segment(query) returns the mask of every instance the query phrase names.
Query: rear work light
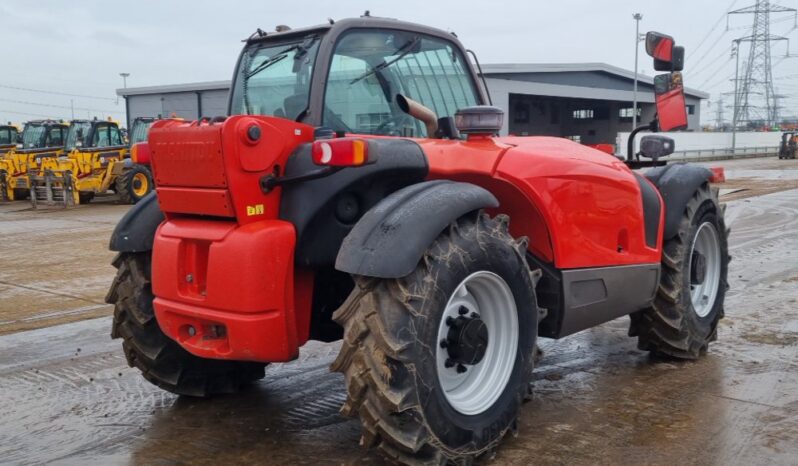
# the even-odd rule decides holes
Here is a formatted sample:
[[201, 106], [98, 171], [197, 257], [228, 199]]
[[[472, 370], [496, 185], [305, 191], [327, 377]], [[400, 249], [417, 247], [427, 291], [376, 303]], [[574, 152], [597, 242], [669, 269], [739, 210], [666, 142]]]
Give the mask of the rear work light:
[[146, 165], [150, 165], [150, 151], [148, 143], [144, 142], [140, 142], [133, 145], [130, 150], [130, 157], [133, 162], [139, 164]]
[[354, 138], [338, 138], [314, 141], [312, 147], [312, 159], [315, 165], [334, 167], [353, 167], [360, 166], [376, 162], [376, 153], [369, 150], [369, 143], [367, 140]]

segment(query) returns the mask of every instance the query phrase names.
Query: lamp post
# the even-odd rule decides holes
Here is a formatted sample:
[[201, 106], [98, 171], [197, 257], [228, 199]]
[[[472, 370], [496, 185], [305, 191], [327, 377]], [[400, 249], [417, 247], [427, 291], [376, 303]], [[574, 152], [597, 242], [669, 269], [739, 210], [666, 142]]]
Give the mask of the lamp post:
[[127, 89], [126, 81], [127, 77], [131, 76], [130, 75], [130, 73], [127, 73], [123, 72], [118, 74], [123, 78], [123, 88]]
[[637, 108], [638, 104], [637, 100], [638, 86], [638, 55], [639, 47], [638, 45], [640, 40], [639, 33], [639, 23], [643, 16], [639, 13], [635, 13], [633, 16], [636, 22], [635, 37], [635, 56], [634, 79], [633, 104], [632, 121], [632, 131], [637, 125]]

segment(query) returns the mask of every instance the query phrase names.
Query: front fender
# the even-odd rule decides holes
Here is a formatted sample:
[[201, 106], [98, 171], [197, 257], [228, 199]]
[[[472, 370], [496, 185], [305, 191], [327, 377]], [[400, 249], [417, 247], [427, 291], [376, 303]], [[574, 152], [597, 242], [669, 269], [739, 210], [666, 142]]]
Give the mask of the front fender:
[[498, 207], [498, 201], [490, 192], [476, 185], [465, 183], [438, 180], [418, 183], [399, 190], [384, 199], [365, 214], [345, 238], [339, 251], [335, 266], [337, 270], [357, 275], [382, 278], [398, 278], [411, 274], [424, 252], [440, 233], [452, 222], [463, 215], [478, 209]]
[[165, 218], [159, 207], [156, 192], [153, 191], [132, 207], [121, 219], [112, 233], [109, 246], [110, 250], [118, 252], [143, 252], [152, 250], [153, 243], [156, 231]]
[[709, 169], [695, 165], [681, 164], [673, 164], [651, 169], [644, 174], [659, 190], [665, 205], [665, 215], [664, 240], [668, 240], [676, 236], [681, 218], [688, 202], [693, 196], [698, 188], [711, 178], [712, 173]]

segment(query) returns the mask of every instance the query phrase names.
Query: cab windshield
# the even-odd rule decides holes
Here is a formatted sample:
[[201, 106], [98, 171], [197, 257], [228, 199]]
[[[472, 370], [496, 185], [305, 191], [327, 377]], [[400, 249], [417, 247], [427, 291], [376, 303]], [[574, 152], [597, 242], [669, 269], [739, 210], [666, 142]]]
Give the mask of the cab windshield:
[[136, 120], [133, 125], [129, 138], [129, 143], [131, 146], [137, 143], [145, 141], [147, 138], [149, 128], [153, 125], [154, 120]]
[[330, 66], [324, 102], [323, 125], [347, 133], [427, 137], [426, 130], [423, 124], [400, 109], [396, 99], [397, 94], [402, 94], [428, 107], [439, 117], [453, 116], [458, 109], [478, 104], [477, 92], [463, 55], [454, 44], [446, 40], [411, 32], [402, 31], [358, 29], [348, 32], [337, 42]]
[[85, 138], [88, 133], [91, 126], [91, 122], [75, 122], [70, 125], [67, 133], [65, 145], [65, 151], [68, 152], [75, 148], [78, 141], [83, 142], [83, 138]]
[[319, 42], [315, 35], [298, 38], [294, 41], [277, 44], [263, 44], [251, 46], [243, 53], [233, 89], [231, 114], [253, 114], [273, 116], [296, 120], [306, 112], [309, 102], [309, 94], [312, 74]]
[[0, 145], [7, 145], [16, 143], [16, 130], [10, 127], [6, 127], [4, 128], [0, 128]]
[[29, 124], [25, 126], [23, 133], [23, 149], [39, 148], [44, 140], [44, 135], [47, 128], [43, 125], [37, 125]]

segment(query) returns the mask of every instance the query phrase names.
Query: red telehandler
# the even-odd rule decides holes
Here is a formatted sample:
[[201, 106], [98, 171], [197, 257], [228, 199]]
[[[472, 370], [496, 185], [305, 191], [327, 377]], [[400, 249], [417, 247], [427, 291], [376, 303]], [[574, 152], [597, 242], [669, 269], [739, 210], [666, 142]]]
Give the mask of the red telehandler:
[[[559, 137], [498, 137], [503, 111], [489, 105], [487, 93], [456, 36], [436, 29], [389, 19], [361, 17], [304, 29], [257, 32], [247, 40], [237, 64], [226, 117], [187, 122], [167, 119], [153, 124], [147, 142], [157, 190], [132, 208], [119, 224], [110, 240], [118, 273], [106, 299], [115, 306], [112, 336], [121, 339], [128, 362], [159, 387], [181, 395], [202, 396], [231, 392], [262, 377], [267, 363], [294, 360], [307, 340], [344, 341], [332, 369], [345, 375], [347, 397], [341, 413], [361, 419], [364, 442], [398, 463], [467, 463], [497, 446], [506, 433], [515, 430], [521, 404], [528, 395], [537, 337], [561, 338], [628, 314], [640, 349], [680, 359], [698, 358], [715, 338], [727, 288], [727, 230], [709, 169], [683, 164], [666, 165], [662, 158], [674, 151], [673, 140], [653, 133], [642, 137], [638, 152], [631, 143], [626, 161]], [[687, 126], [681, 71], [684, 52], [669, 36], [649, 32], [645, 47], [662, 74], [656, 78], [658, 118], [633, 132], [666, 130]]]

